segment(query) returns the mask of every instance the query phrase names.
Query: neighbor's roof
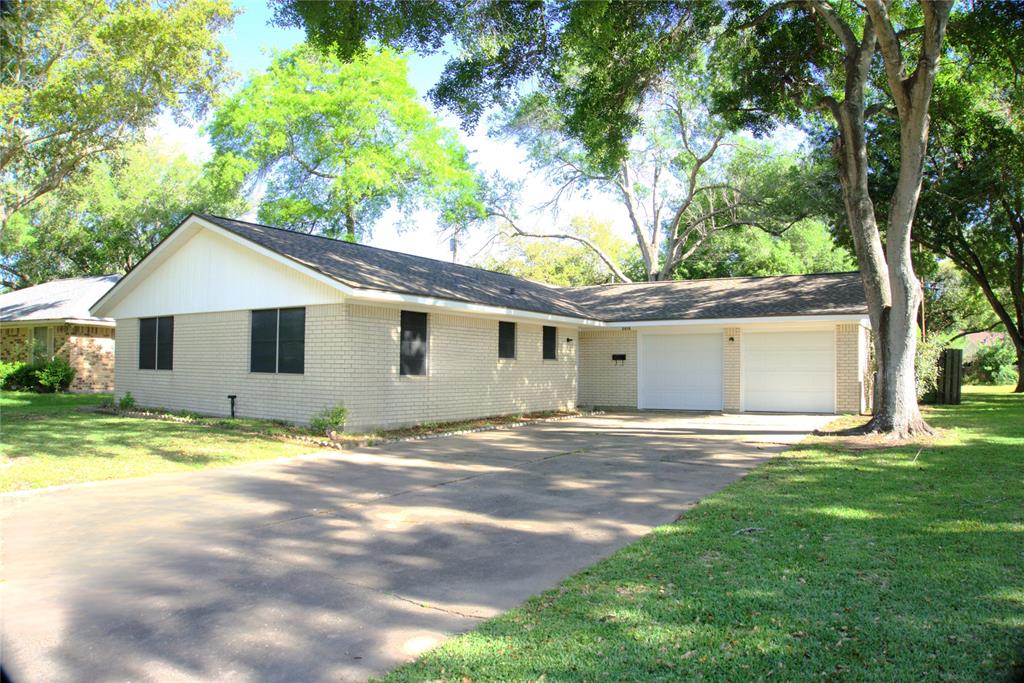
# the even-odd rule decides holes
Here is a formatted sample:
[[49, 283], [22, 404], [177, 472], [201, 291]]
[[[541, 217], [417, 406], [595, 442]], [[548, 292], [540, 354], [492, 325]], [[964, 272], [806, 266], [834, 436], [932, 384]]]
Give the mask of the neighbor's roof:
[[56, 280], [0, 295], [0, 322], [36, 321], [51, 320], [75, 320], [105, 322], [114, 322], [108, 318], [95, 318], [89, 311], [90, 306], [101, 297], [120, 279], [120, 275], [105, 275]]
[[198, 216], [243, 238], [293, 260], [339, 282], [355, 288], [394, 292], [543, 313], [611, 322], [859, 314], [868, 312], [859, 273], [835, 273], [812, 275], [732, 278], [607, 285], [573, 288], [551, 286], [487, 270], [210, 215]]

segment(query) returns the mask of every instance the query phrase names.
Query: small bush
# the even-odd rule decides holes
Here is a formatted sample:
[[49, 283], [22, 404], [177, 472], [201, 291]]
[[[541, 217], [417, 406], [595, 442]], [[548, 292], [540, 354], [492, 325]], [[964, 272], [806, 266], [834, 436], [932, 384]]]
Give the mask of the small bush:
[[8, 378], [20, 368], [26, 364], [23, 362], [8, 362], [0, 361], [0, 387], [7, 389], [8, 388]]
[[11, 390], [38, 391], [43, 387], [39, 384], [38, 372], [44, 368], [46, 363], [38, 362], [33, 363], [18, 363], [16, 368], [7, 375], [3, 388]]
[[118, 401], [118, 407], [123, 411], [128, 411], [133, 409], [137, 407], [136, 401], [131, 393], [132, 392], [126, 392], [122, 398]]
[[43, 365], [43, 367], [36, 371], [36, 376], [41, 389], [45, 391], [58, 392], [66, 390], [70, 385], [74, 378], [76, 371], [71, 367], [67, 361], [59, 357], [55, 357]]
[[342, 431], [347, 417], [347, 409], [341, 405], [329, 407], [318, 413], [311, 418], [310, 423], [311, 428], [317, 432], [328, 435], [333, 431]]
[[1004, 337], [990, 340], [980, 345], [973, 360], [968, 369], [968, 376], [971, 383], [980, 384], [1012, 384], [1017, 383], [1016, 352], [1012, 343], [1008, 338]]
[[925, 402], [930, 402], [933, 398], [937, 388], [939, 371], [939, 358], [948, 341], [948, 337], [932, 334], [926, 341], [918, 340], [915, 362], [916, 391], [918, 401]]

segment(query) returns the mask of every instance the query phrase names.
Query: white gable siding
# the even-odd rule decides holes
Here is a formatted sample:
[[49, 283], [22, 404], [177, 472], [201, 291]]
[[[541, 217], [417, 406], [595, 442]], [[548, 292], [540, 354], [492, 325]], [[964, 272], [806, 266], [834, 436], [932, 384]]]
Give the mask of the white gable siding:
[[110, 315], [115, 318], [129, 318], [165, 315], [337, 303], [341, 301], [341, 294], [329, 285], [319, 282], [299, 272], [208, 230], [199, 230], [116, 303]]

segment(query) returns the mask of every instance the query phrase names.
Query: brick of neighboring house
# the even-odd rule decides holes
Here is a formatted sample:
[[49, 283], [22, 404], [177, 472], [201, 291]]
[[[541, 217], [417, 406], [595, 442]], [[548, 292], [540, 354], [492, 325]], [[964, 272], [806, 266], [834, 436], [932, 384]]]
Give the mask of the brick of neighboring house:
[[30, 328], [19, 328], [5, 327], [0, 329], [0, 360], [7, 362], [24, 362], [28, 360], [28, 341], [30, 332]]
[[[70, 324], [50, 325], [53, 342], [53, 355], [65, 359], [77, 373], [68, 390], [76, 392], [111, 392], [114, 387], [114, 329], [110, 327]], [[7, 327], [0, 329], [0, 359], [9, 362], [28, 362], [33, 326], [23, 327]]]
[[69, 330], [63, 347], [66, 351], [68, 362], [76, 371], [75, 377], [70, 387], [70, 391], [83, 392], [111, 392], [114, 388], [114, 328], [72, 325]]

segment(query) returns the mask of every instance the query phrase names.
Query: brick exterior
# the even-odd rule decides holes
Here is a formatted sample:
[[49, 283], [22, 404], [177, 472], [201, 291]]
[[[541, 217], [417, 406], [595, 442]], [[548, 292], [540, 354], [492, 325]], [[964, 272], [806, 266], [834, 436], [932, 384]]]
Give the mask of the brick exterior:
[[228, 394], [237, 394], [237, 415], [305, 422], [323, 408], [343, 402], [348, 410], [348, 429], [355, 431], [428, 422], [576, 407], [576, 329], [558, 328], [557, 360], [542, 360], [542, 325], [517, 323], [516, 359], [497, 359], [497, 320], [430, 312], [428, 320], [428, 375], [413, 377], [399, 375], [400, 308], [339, 304], [306, 307], [305, 366], [303, 375], [249, 373], [250, 311], [236, 311], [175, 316], [173, 371], [138, 370], [138, 319], [118, 319], [119, 352], [116, 358], [117, 397], [130, 391], [140, 405], [224, 415], [229, 412]]
[[5, 327], [0, 328], [0, 360], [7, 362], [24, 362], [28, 360], [28, 343], [31, 333], [31, 328], [21, 327]]
[[[579, 403], [584, 406], [637, 408], [637, 336], [634, 330], [580, 330]], [[626, 361], [617, 363], [612, 360], [612, 354], [624, 354]]]
[[[53, 355], [64, 358], [77, 371], [69, 389], [73, 392], [109, 392], [114, 390], [114, 329], [106, 326], [86, 326], [74, 324], [49, 325]], [[34, 326], [0, 328], [0, 359], [10, 362], [14, 361], [29, 362], [30, 349], [29, 341], [32, 337]]]
[[723, 363], [723, 412], [739, 412], [741, 408], [741, 349], [742, 339], [740, 327], [729, 327], [724, 329], [722, 337], [723, 349], [722, 355]]
[[114, 388], [115, 374], [115, 329], [106, 327], [72, 325], [65, 342], [69, 363], [77, 372], [69, 390], [77, 392], [112, 392]]
[[859, 413], [861, 409], [861, 395], [859, 363], [860, 359], [859, 346], [859, 324], [837, 324], [836, 331], [836, 410], [841, 413]]
[[860, 413], [867, 412], [870, 403], [868, 396], [870, 382], [867, 373], [869, 372], [867, 354], [867, 330], [858, 323], [843, 323], [836, 326], [836, 404], [838, 413]]

